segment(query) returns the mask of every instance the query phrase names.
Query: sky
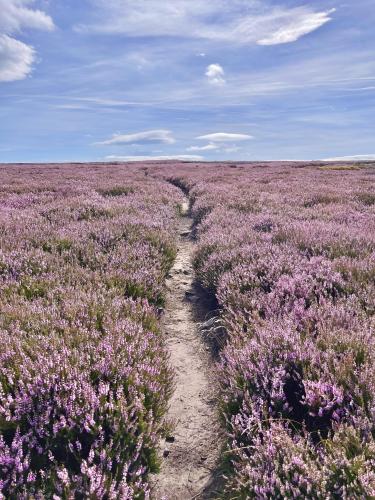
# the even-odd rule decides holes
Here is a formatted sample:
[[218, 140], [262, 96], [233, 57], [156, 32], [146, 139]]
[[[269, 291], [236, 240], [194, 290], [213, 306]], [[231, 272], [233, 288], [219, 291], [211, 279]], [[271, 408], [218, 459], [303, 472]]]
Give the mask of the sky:
[[375, 0], [158, 0], [0, 0], [0, 162], [118, 161], [139, 159], [236, 160], [358, 159], [375, 157]]

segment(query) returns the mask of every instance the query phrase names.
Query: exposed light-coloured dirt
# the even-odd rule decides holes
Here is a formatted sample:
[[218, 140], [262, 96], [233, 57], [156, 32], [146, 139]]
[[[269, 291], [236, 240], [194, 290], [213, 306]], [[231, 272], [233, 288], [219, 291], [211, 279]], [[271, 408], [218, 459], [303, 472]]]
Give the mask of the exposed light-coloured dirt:
[[167, 420], [173, 423], [171, 435], [162, 441], [160, 450], [162, 463], [160, 473], [153, 476], [151, 481], [152, 489], [151, 497], [155, 499], [182, 500], [196, 498], [214, 498], [217, 479], [216, 469], [218, 465], [221, 445], [219, 420], [216, 402], [216, 390], [212, 374], [212, 362], [209, 348], [204, 342], [199, 329], [198, 319], [204, 319], [204, 299], [195, 288], [192, 267], [193, 241], [189, 238], [192, 222], [188, 214], [188, 203], [183, 206], [184, 215], [181, 219], [179, 226], [178, 255], [167, 282], [168, 293], [163, 324], [170, 353], [170, 361], [176, 372], [175, 390], [171, 400]]

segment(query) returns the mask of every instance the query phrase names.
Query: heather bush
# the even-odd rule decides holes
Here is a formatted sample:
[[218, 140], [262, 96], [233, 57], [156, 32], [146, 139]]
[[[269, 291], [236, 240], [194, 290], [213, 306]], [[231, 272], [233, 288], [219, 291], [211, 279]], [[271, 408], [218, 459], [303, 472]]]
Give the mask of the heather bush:
[[99, 190], [99, 193], [106, 197], [114, 197], [128, 195], [134, 193], [134, 188], [130, 186], [115, 186], [109, 189]]
[[236, 475], [230, 479], [227, 492], [228, 497], [239, 498], [265, 498], [272, 499], [295, 498], [330, 499], [371, 498], [375, 491], [375, 476], [374, 472], [375, 444], [371, 436], [364, 431], [348, 425], [343, 425], [338, 428], [332, 439], [324, 441], [318, 446], [312, 446], [303, 435], [296, 435], [281, 422], [271, 422], [268, 427], [260, 430], [255, 422], [257, 432], [253, 431], [252, 445], [245, 445], [247, 432], [243, 433], [239, 439], [232, 442], [235, 458], [234, 464]]

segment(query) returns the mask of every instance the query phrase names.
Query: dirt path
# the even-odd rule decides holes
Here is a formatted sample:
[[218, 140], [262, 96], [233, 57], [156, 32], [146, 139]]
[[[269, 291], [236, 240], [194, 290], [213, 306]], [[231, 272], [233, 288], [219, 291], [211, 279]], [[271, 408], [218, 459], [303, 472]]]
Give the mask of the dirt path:
[[215, 472], [218, 462], [221, 443], [214, 381], [212, 379], [212, 362], [209, 348], [203, 341], [197, 321], [204, 313], [204, 299], [194, 287], [192, 267], [192, 257], [194, 244], [190, 237], [192, 221], [188, 214], [188, 206], [187, 201], [183, 207], [184, 217], [181, 217], [179, 228], [178, 255], [167, 282], [168, 293], [163, 325], [167, 338], [167, 343], [170, 353], [170, 361], [176, 372], [176, 387], [170, 403], [170, 409], [166, 419], [174, 424], [172, 434], [161, 443], [162, 464], [160, 473], [152, 477], [152, 499], [182, 500], [196, 498], [215, 498], [214, 491], [217, 478]]

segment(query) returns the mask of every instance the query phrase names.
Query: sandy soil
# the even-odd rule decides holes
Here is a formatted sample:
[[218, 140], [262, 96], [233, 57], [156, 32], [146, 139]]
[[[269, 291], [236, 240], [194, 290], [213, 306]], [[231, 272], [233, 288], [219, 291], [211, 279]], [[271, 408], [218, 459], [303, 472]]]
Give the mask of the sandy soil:
[[167, 421], [173, 424], [171, 434], [161, 444], [162, 467], [160, 473], [151, 477], [152, 499], [182, 500], [196, 498], [215, 498], [215, 490], [218, 479], [217, 469], [222, 442], [216, 400], [217, 393], [212, 373], [212, 360], [209, 346], [205, 344], [199, 329], [199, 320], [203, 321], [208, 308], [205, 299], [195, 287], [192, 266], [192, 259], [194, 244], [190, 237], [192, 221], [188, 214], [188, 206], [186, 202], [183, 207], [185, 215], [181, 219], [179, 227], [178, 255], [167, 282], [168, 293], [163, 323], [170, 355], [170, 361], [176, 372], [175, 390], [171, 400]]

